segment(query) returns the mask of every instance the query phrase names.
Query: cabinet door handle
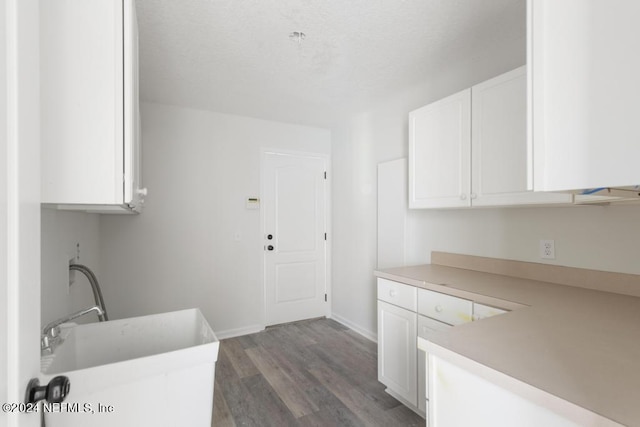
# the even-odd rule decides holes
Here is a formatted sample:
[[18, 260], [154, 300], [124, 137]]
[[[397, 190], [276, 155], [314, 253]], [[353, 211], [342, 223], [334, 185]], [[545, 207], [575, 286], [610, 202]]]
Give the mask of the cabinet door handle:
[[435, 307], [435, 311], [439, 313], [443, 311], [443, 309], [441, 305], [436, 305]]
[[466, 194], [461, 194], [460, 197], [461, 200], [466, 200], [467, 196]]
[[470, 199], [476, 199], [477, 197], [478, 196], [474, 193], [471, 193], [470, 197], [472, 198]]
[[397, 296], [397, 290], [393, 289], [391, 289], [389, 293], [390, 297], [394, 297]]

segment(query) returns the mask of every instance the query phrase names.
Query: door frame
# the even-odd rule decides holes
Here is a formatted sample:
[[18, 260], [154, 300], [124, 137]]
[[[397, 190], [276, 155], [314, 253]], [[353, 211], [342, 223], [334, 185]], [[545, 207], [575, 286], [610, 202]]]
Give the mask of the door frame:
[[[0, 101], [1, 126], [0, 155], [4, 175], [0, 180], [0, 234], [7, 237], [0, 242], [0, 276], [0, 312], [7, 314], [0, 322], [0, 403], [22, 403], [29, 379], [40, 375], [40, 218], [40, 115], [39, 72], [39, 0], [0, 0], [1, 15], [4, 21], [0, 65], [3, 69], [0, 73], [0, 82], [7, 91]], [[13, 411], [6, 414], [3, 410], [0, 414], [0, 424], [12, 427], [34, 427], [40, 425], [40, 414]]]
[[[331, 156], [327, 153], [312, 152], [274, 148], [262, 147], [260, 155], [260, 199], [262, 200], [265, 193], [265, 155], [271, 154], [295, 156], [321, 158], [325, 161], [327, 177], [325, 181], [325, 221], [327, 233], [327, 238], [325, 246], [325, 262], [326, 266], [325, 277], [325, 288], [327, 296], [327, 300], [325, 316], [331, 318], [332, 309], [331, 250], [332, 244], [331, 211], [332, 213], [331, 182]], [[267, 309], [266, 288], [267, 284], [266, 271], [266, 262], [265, 251], [263, 247], [262, 254], [262, 284], [261, 288], [262, 296], [262, 327], [267, 327]], [[260, 227], [261, 237], [260, 241], [262, 245], [266, 234], [266, 214], [261, 202], [260, 215]]]

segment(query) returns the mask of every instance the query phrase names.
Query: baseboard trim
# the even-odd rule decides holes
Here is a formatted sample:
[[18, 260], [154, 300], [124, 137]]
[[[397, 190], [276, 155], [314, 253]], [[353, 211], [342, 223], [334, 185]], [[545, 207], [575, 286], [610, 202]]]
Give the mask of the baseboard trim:
[[232, 329], [214, 332], [219, 340], [221, 340], [256, 333], [264, 330], [265, 329], [264, 325], [253, 325], [245, 327]]
[[351, 329], [369, 340], [377, 343], [377, 334], [373, 332], [367, 330], [363, 328], [342, 316], [336, 313], [332, 313], [330, 317], [334, 320]]

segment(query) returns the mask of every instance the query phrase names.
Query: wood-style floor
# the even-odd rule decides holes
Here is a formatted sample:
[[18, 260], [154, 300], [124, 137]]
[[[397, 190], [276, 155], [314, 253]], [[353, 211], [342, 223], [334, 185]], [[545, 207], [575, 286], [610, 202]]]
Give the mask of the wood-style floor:
[[386, 393], [383, 385], [377, 381], [377, 345], [331, 319], [315, 319], [272, 327], [259, 333], [221, 341], [215, 376], [213, 426], [424, 426], [426, 421]]

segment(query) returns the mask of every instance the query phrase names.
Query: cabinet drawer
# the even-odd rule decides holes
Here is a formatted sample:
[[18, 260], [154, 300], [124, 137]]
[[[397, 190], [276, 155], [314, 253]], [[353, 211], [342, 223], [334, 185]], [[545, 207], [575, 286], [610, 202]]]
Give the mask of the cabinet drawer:
[[377, 278], [378, 294], [378, 299], [406, 309], [415, 312], [417, 307], [417, 288], [411, 286], [381, 278]]
[[479, 320], [497, 315], [506, 313], [508, 311], [506, 310], [493, 307], [473, 302], [473, 320]]
[[458, 325], [472, 321], [472, 301], [436, 292], [423, 289], [418, 289], [418, 313], [432, 318], [451, 325]]

